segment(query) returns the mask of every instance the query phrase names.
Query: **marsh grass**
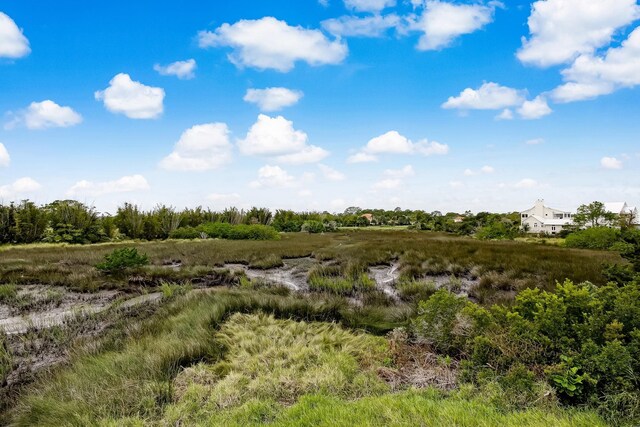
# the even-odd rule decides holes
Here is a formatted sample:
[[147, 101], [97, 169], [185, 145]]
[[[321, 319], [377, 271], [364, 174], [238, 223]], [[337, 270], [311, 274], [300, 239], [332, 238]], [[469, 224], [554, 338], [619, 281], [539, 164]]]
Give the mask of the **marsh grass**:
[[303, 394], [320, 392], [349, 399], [380, 394], [390, 389], [375, 373], [389, 354], [389, 346], [385, 339], [361, 333], [350, 332], [333, 323], [311, 323], [276, 319], [271, 315], [258, 313], [250, 315], [236, 313], [222, 324], [215, 340], [225, 348], [224, 357], [215, 364], [199, 363], [180, 372], [174, 381], [174, 396], [176, 403], [166, 408], [163, 424], [172, 425], [194, 425], [207, 422], [223, 411], [241, 406], [252, 400], [265, 401], [274, 401], [282, 405], [294, 404]]
[[78, 349], [70, 367], [59, 370], [35, 383], [19, 401], [12, 415], [14, 425], [95, 425], [101, 420], [140, 417], [144, 419], [159, 418], [166, 404], [173, 400], [173, 379], [183, 368], [202, 362], [216, 362], [224, 356], [224, 348], [216, 341], [215, 328], [223, 323], [230, 314], [235, 312], [248, 313], [259, 311], [270, 313], [276, 318], [291, 319], [302, 321], [337, 321], [345, 327], [363, 329], [381, 334], [406, 323], [408, 313], [395, 308], [387, 310], [380, 308], [358, 311], [348, 306], [343, 300], [327, 298], [304, 299], [300, 297], [284, 297], [264, 292], [223, 290], [216, 292], [193, 292], [161, 309], [153, 319], [138, 326], [131, 324], [128, 334], [118, 339], [102, 339], [103, 344], [86, 350]]
[[[601, 272], [603, 263], [624, 263], [617, 253], [574, 249], [507, 241], [483, 241], [435, 233], [395, 230], [391, 231], [356, 231], [322, 234], [284, 233], [278, 241], [248, 241], [208, 240], [149, 242], [131, 242], [78, 246], [42, 244], [10, 247], [0, 249], [0, 283], [61, 285], [85, 292], [103, 288], [127, 288], [128, 281], [101, 278], [94, 266], [116, 248], [133, 247], [148, 255], [151, 265], [145, 272], [151, 274], [154, 267], [161, 267], [166, 259], [179, 260], [183, 268], [207, 268], [221, 267], [228, 263], [240, 263], [258, 268], [271, 268], [280, 265], [283, 259], [313, 256], [319, 260], [329, 260], [343, 267], [344, 278], [353, 277], [347, 270], [351, 268], [357, 270], [367, 266], [387, 264], [399, 259], [404, 278], [420, 280], [430, 275], [457, 275], [476, 274], [479, 278], [493, 274], [493, 281], [497, 283], [496, 275], [509, 280], [510, 286], [517, 290], [529, 287], [553, 288], [555, 282], [570, 278], [578, 282], [587, 281], [600, 285], [606, 281]], [[486, 293], [502, 293], [500, 288], [486, 287]], [[164, 277], [163, 280], [181, 280], [181, 277]], [[347, 288], [345, 283], [337, 283], [337, 289]]]

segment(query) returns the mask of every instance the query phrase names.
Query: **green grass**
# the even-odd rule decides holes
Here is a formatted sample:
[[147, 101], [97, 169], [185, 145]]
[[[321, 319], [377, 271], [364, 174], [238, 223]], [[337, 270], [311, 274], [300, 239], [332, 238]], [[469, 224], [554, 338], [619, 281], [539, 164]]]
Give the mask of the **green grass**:
[[221, 291], [217, 292], [197, 292], [177, 300], [161, 310], [153, 319], [138, 326], [132, 325], [127, 337], [114, 343], [108, 341], [97, 354], [94, 350], [76, 350], [77, 355], [70, 367], [59, 370], [35, 383], [18, 403], [13, 416], [15, 425], [95, 425], [100, 419], [117, 419], [129, 417], [156, 418], [161, 415], [163, 407], [171, 401], [173, 380], [182, 368], [203, 361], [217, 361], [224, 355], [224, 349], [215, 339], [215, 326], [221, 324], [230, 313], [263, 310], [277, 317], [308, 321], [326, 321], [337, 320], [346, 327], [363, 328], [380, 333], [384, 333], [405, 323], [407, 314], [394, 308], [386, 311], [356, 310], [339, 300], [319, 298], [309, 300], [298, 297], [285, 297], [252, 291]]
[[376, 374], [376, 370], [388, 356], [389, 346], [385, 339], [365, 334], [349, 332], [334, 323], [310, 323], [276, 319], [264, 314], [251, 315], [235, 314], [221, 326], [215, 340], [225, 348], [224, 357], [215, 364], [201, 363], [181, 371], [174, 381], [174, 397], [176, 403], [166, 408], [163, 424], [172, 425], [196, 425], [217, 417], [221, 412], [237, 408], [251, 401], [274, 401], [282, 405], [293, 404], [304, 394], [321, 392], [345, 398], [352, 398], [383, 393], [389, 388]]
[[[194, 292], [164, 307], [151, 319], [140, 324], [130, 323], [127, 333], [88, 348], [74, 350], [76, 355], [69, 364], [42, 378], [22, 394], [14, 409], [4, 421], [17, 426], [61, 425], [70, 426], [102, 425], [107, 426], [177, 425], [243, 426], [250, 425], [298, 426], [327, 425], [393, 425], [526, 426], [549, 425], [559, 426], [604, 425], [595, 415], [570, 411], [532, 409], [522, 412], [502, 412], [489, 403], [455, 394], [448, 396], [432, 391], [410, 391], [394, 394], [376, 374], [380, 368], [392, 362], [386, 339], [350, 330], [365, 327], [382, 333], [398, 325], [396, 308], [378, 309], [377, 315], [348, 306], [337, 299], [284, 297], [253, 291], [226, 291]], [[340, 323], [319, 323], [334, 320]]]

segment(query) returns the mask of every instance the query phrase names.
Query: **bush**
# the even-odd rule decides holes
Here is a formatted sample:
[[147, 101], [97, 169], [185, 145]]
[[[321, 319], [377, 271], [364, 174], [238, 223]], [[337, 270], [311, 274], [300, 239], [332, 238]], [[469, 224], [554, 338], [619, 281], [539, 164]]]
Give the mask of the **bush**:
[[124, 248], [120, 249], [115, 249], [112, 253], [105, 255], [105, 261], [95, 266], [101, 273], [110, 274], [120, 273], [132, 268], [140, 267], [148, 264], [149, 262], [146, 254], [139, 254], [136, 248]]
[[324, 232], [324, 226], [322, 222], [318, 221], [307, 221], [302, 225], [301, 230], [303, 232], [313, 233], [315, 234]]
[[565, 242], [565, 246], [572, 248], [611, 250], [613, 245], [620, 241], [620, 230], [606, 227], [593, 227], [586, 229], [577, 231], [567, 236]]
[[258, 224], [250, 225], [238, 224], [240, 225], [234, 225], [226, 223], [221, 223], [208, 223], [200, 225], [196, 230], [207, 235], [208, 237], [212, 238], [236, 240], [275, 240], [279, 239], [279, 234], [273, 227]]
[[464, 317], [462, 312], [465, 307], [470, 304], [465, 297], [459, 297], [445, 290], [441, 289], [436, 292], [426, 301], [419, 302], [417, 317], [412, 322], [412, 328], [415, 334], [420, 340], [425, 342], [430, 345], [435, 349], [448, 354], [456, 353], [464, 348], [464, 328], [467, 321]]
[[202, 237], [203, 234], [204, 233], [193, 227], [187, 226], [189, 227], [182, 227], [175, 230], [170, 233], [169, 237], [172, 239], [185, 239], [183, 240], [192, 239], [197, 239]]

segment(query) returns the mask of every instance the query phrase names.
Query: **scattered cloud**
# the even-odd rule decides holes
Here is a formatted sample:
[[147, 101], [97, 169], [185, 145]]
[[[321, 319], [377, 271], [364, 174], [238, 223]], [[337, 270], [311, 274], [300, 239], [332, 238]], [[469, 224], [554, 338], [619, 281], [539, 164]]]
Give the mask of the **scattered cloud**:
[[414, 6], [425, 6], [422, 14], [409, 24], [409, 29], [419, 31], [423, 33], [418, 42], [417, 49], [422, 50], [437, 50], [447, 47], [457, 38], [462, 35], [469, 34], [481, 29], [486, 25], [492, 22], [496, 6], [502, 5], [498, 2], [491, 2], [487, 5], [479, 4], [461, 4], [450, 2], [434, 0], [427, 0], [423, 2], [414, 1]]
[[226, 124], [222, 123], [210, 123], [206, 124], [196, 125], [184, 131], [175, 146], [173, 152], [163, 159], [160, 163], [160, 167], [164, 169], [178, 171], [203, 171], [216, 169], [230, 162], [232, 157], [232, 145], [229, 139], [229, 130]]
[[612, 170], [618, 170], [623, 168], [623, 162], [614, 157], [603, 157], [600, 162], [602, 168]]
[[0, 167], [8, 167], [10, 164], [10, 156], [4, 144], [0, 143]]
[[258, 105], [261, 111], [268, 112], [277, 111], [290, 106], [297, 104], [299, 100], [303, 97], [303, 92], [289, 89], [282, 87], [271, 87], [264, 89], [248, 89], [244, 97], [244, 101]]
[[640, 17], [640, 7], [635, 0], [598, 0], [587, 2], [580, 0], [540, 0], [533, 3], [528, 22], [530, 35], [528, 39], [524, 38], [522, 47], [517, 54], [518, 58], [524, 63], [542, 67], [546, 67], [569, 62], [582, 54], [592, 54], [596, 49], [608, 45], [618, 29], [631, 23]]
[[346, 37], [381, 37], [386, 34], [389, 29], [394, 28], [400, 25], [402, 21], [398, 15], [393, 14], [387, 15], [374, 15], [361, 17], [355, 16], [344, 16], [326, 20], [321, 23], [324, 29], [335, 36]]
[[166, 76], [175, 76], [180, 79], [184, 80], [193, 79], [195, 76], [195, 70], [197, 67], [196, 61], [194, 59], [190, 59], [185, 61], [177, 61], [170, 64], [166, 65], [155, 64], [153, 68], [161, 75]]
[[514, 117], [512, 109], [506, 108], [499, 114], [494, 118], [497, 120], [512, 120]]
[[272, 69], [282, 72], [287, 72], [294, 68], [296, 62], [302, 61], [314, 66], [341, 63], [346, 57], [348, 53], [348, 46], [340, 39], [330, 40], [319, 30], [307, 29], [300, 26], [290, 26], [285, 22], [272, 17], [265, 17], [258, 20], [242, 20], [232, 24], [225, 23], [214, 31], [199, 31], [198, 40], [200, 48], [227, 46], [235, 49], [228, 56], [230, 61], [238, 67], [252, 67], [260, 69]]
[[602, 95], [606, 95], [622, 88], [629, 88], [640, 85], [640, 26], [631, 32], [627, 39], [622, 42], [620, 46], [608, 49], [602, 56], [591, 54], [583, 54], [577, 58], [571, 67], [562, 71], [563, 77], [566, 82], [552, 91], [552, 97], [554, 101], [562, 103], [592, 99]]
[[258, 179], [250, 183], [250, 187], [255, 188], [263, 188], [267, 187], [286, 188], [295, 186], [296, 182], [295, 178], [283, 169], [278, 166], [265, 165], [258, 170]]
[[25, 177], [18, 179], [12, 183], [0, 186], [0, 198], [7, 199], [14, 199], [39, 190], [43, 187], [43, 186], [33, 179], [29, 177]]
[[[526, 100], [526, 91], [514, 89], [509, 87], [502, 86], [497, 83], [489, 82], [483, 84], [479, 89], [466, 88], [456, 97], [450, 97], [441, 107], [448, 109], [477, 110], [494, 110], [521, 105]], [[509, 118], [513, 117], [510, 109], [508, 113], [502, 112]]]
[[356, 163], [377, 161], [377, 155], [382, 154], [420, 154], [425, 156], [436, 155], [443, 155], [448, 154], [450, 146], [433, 141], [423, 140], [414, 143], [396, 131], [391, 131], [372, 139], [357, 153], [348, 158], [348, 163]]
[[492, 174], [495, 172], [495, 168], [491, 166], [487, 165], [486, 165], [482, 167], [477, 171], [470, 169], [465, 169], [463, 173], [464, 176], [472, 176], [482, 174]]
[[378, 160], [377, 156], [370, 154], [369, 154], [362, 152], [358, 152], [348, 157], [347, 162], [348, 163], [358, 163], [377, 162]]
[[328, 166], [323, 164], [319, 164], [318, 166], [324, 176], [327, 180], [334, 181], [341, 181], [345, 179], [345, 175], [343, 173], [336, 170]]
[[459, 181], [450, 181], [449, 184], [451, 188], [457, 189], [464, 188], [465, 186], [465, 184], [463, 182]]
[[76, 183], [67, 191], [67, 196], [99, 196], [108, 194], [132, 192], [149, 190], [150, 187], [146, 179], [141, 175], [133, 175], [131, 176], [125, 176], [119, 179], [112, 181], [100, 182], [96, 182], [84, 180]]
[[528, 120], [538, 119], [551, 114], [553, 110], [549, 106], [545, 98], [541, 96], [539, 96], [534, 99], [529, 101], [525, 101], [522, 105], [517, 111], [521, 118]]
[[495, 169], [491, 166], [486, 165], [481, 168], [481, 172], [485, 174], [491, 174], [495, 172]]
[[387, 190], [396, 189], [402, 184], [402, 180], [400, 179], [394, 178], [396, 179], [384, 179], [373, 184], [372, 187], [373, 190]]
[[65, 106], [61, 106], [50, 100], [46, 100], [41, 102], [32, 102], [28, 108], [13, 115], [13, 119], [4, 125], [5, 129], [11, 129], [20, 125], [25, 125], [28, 129], [37, 130], [58, 127], [69, 127], [74, 126], [82, 122], [82, 116], [69, 107]]
[[396, 0], [344, 0], [345, 7], [360, 12], [379, 12], [386, 8], [396, 6]]
[[515, 188], [520, 189], [526, 189], [535, 188], [539, 186], [539, 183], [535, 180], [530, 178], [526, 178], [517, 182], [514, 186]]
[[0, 12], [0, 58], [4, 58], [17, 59], [28, 55], [31, 51], [28, 39], [24, 36], [23, 32], [9, 16], [4, 13]]
[[110, 112], [123, 114], [128, 117], [134, 119], [152, 119], [157, 118], [163, 113], [163, 102], [165, 95], [165, 91], [161, 88], [147, 86], [139, 82], [132, 80], [128, 74], [120, 73], [113, 78], [110, 82], [110, 86], [104, 90], [95, 92], [95, 99], [103, 101], [104, 105]]
[[546, 141], [542, 138], [534, 138], [536, 139], [531, 139], [526, 141], [525, 144], [528, 145], [539, 145], [544, 143]]
[[406, 165], [406, 166], [400, 169], [387, 169], [383, 172], [384, 176], [392, 178], [404, 178], [414, 176], [415, 172], [414, 168], [410, 165]]
[[254, 155], [272, 157], [279, 163], [298, 164], [318, 162], [328, 156], [329, 152], [319, 147], [307, 144], [308, 137], [305, 132], [294, 129], [293, 122], [288, 120], [281, 116], [271, 117], [261, 114], [256, 122], [250, 129], [244, 139], [238, 140], [238, 146], [241, 152], [246, 155]]

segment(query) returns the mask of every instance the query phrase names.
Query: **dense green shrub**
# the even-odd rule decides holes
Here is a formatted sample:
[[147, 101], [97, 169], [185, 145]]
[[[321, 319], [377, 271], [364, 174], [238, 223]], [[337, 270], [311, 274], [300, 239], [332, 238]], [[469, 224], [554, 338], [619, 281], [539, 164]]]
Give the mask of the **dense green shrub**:
[[569, 234], [566, 238], [565, 245], [572, 248], [594, 249], [607, 250], [611, 249], [616, 243], [620, 241], [621, 233], [619, 229], [617, 229], [606, 227], [592, 227]]
[[315, 233], [320, 233], [324, 232], [325, 228], [322, 222], [318, 221], [307, 221], [302, 225], [301, 230], [302, 232]]
[[123, 248], [119, 249], [115, 249], [112, 253], [106, 255], [104, 261], [95, 266], [98, 270], [106, 274], [113, 274], [125, 271], [129, 269], [143, 266], [149, 263], [147, 255], [138, 253], [137, 248]]
[[[536, 383], [527, 372], [536, 373], [538, 379], [545, 379], [564, 403], [595, 406], [606, 416], [613, 414], [619, 419], [630, 419], [640, 413], [640, 305], [640, 283], [635, 281], [621, 285], [614, 283], [600, 287], [589, 283], [577, 284], [567, 281], [558, 285], [554, 293], [532, 288], [521, 292], [512, 307], [496, 306], [486, 309], [441, 290], [419, 305], [419, 312], [412, 324], [416, 337], [444, 353], [461, 355], [465, 360], [465, 376], [473, 382], [482, 383], [493, 378], [502, 381], [518, 368], [519, 388], [527, 382]], [[613, 408], [609, 405], [622, 405], [623, 409]]]
[[277, 240], [280, 236], [273, 227], [258, 224], [250, 225], [246, 225], [242, 224], [234, 225], [226, 223], [219, 223], [209, 223], [201, 225], [196, 229], [200, 232], [205, 233], [208, 237], [213, 238], [236, 240]]
[[198, 230], [199, 229], [192, 227], [188, 226], [186, 227], [182, 227], [175, 230], [170, 233], [169, 237], [173, 239], [196, 239], [202, 237], [203, 232]]

